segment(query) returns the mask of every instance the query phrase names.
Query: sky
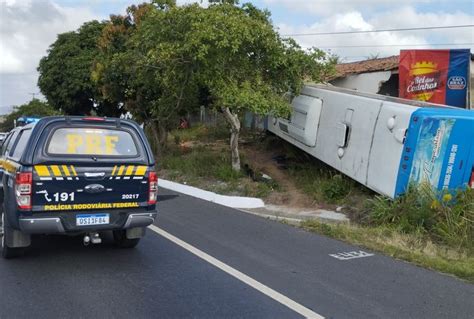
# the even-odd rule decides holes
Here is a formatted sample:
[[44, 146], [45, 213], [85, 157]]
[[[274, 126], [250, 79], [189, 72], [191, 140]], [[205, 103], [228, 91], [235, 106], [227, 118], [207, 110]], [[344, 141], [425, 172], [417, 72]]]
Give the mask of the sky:
[[[33, 96], [42, 98], [37, 83], [38, 74], [36, 69], [41, 58], [47, 54], [48, 47], [55, 41], [57, 34], [75, 30], [83, 23], [94, 19], [101, 20], [107, 19], [110, 14], [124, 13], [127, 6], [143, 2], [139, 0], [0, 0], [0, 114], [8, 113], [13, 105], [19, 105], [29, 101]], [[409, 28], [474, 24], [474, 1], [469, 0], [269, 0], [242, 1], [251, 2], [258, 7], [267, 9], [271, 12], [273, 25], [282, 35], [325, 32], [362, 31], [401, 28]], [[339, 56], [344, 61], [349, 62], [377, 56], [382, 57], [398, 54], [400, 49], [417, 48], [470, 48], [474, 53], [474, 27], [466, 28], [447, 29], [337, 35], [293, 36], [302, 46], [308, 48], [314, 46]], [[178, 0], [178, 4], [185, 4], [193, 1], [187, 0]], [[205, 5], [207, 1], [197, 1]]]

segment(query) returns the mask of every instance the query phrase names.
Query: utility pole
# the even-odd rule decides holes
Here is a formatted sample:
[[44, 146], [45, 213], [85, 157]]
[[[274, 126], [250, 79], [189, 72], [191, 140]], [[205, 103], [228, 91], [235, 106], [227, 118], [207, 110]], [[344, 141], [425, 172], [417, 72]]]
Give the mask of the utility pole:
[[28, 94], [32, 95], [32, 100], [36, 99], [35, 98], [35, 95], [38, 95], [40, 93], [38, 92], [36, 93], [30, 93]]

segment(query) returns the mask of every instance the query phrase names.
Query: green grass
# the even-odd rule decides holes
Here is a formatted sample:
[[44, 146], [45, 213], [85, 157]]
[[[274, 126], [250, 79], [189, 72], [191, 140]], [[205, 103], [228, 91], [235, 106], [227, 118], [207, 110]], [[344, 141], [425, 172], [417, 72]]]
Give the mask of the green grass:
[[336, 171], [330, 167], [316, 160], [308, 160], [303, 162], [296, 161], [290, 162], [288, 171], [290, 176], [294, 179], [299, 188], [307, 194], [311, 196], [316, 202], [323, 203], [343, 205], [348, 203], [355, 204], [368, 197], [372, 196], [372, 192], [348, 177]]
[[387, 226], [375, 226], [369, 227], [341, 224], [327, 224], [312, 220], [302, 222], [301, 227], [307, 230], [383, 253], [386, 255], [411, 262], [417, 265], [445, 273], [452, 274], [469, 282], [474, 283], [474, 256], [465, 251], [446, 246], [439, 245], [434, 243], [423, 234], [407, 234], [401, 233], [398, 229]]
[[377, 196], [367, 202], [367, 210], [366, 217], [361, 221], [367, 225], [379, 226], [388, 225], [397, 229], [400, 233], [411, 234], [419, 233], [429, 237], [432, 241], [458, 249], [464, 249], [474, 255], [474, 190], [469, 189], [452, 194], [445, 192], [436, 192], [427, 186], [412, 187], [405, 195], [393, 200], [381, 196]]
[[292, 145], [286, 142], [282, 142], [277, 136], [267, 136], [258, 148], [262, 151], [271, 151], [286, 155], [287, 160], [288, 172], [290, 178], [294, 179], [296, 186], [305, 193], [310, 196], [318, 203], [335, 204], [339, 205], [358, 206], [367, 198], [374, 196], [374, 193], [367, 188], [322, 162]]
[[[197, 126], [192, 129], [182, 130], [176, 130], [171, 133], [172, 139], [179, 135], [179, 142], [175, 145], [170, 144], [159, 160], [160, 168], [163, 170], [159, 173], [165, 178], [222, 194], [265, 198], [273, 191], [279, 187], [275, 182], [268, 183], [264, 182], [254, 182], [242, 172], [236, 172], [231, 168], [230, 149], [223, 143], [216, 144], [211, 142], [217, 138], [223, 136], [222, 128], [208, 128], [201, 126]], [[191, 146], [184, 146], [180, 143], [199, 141]], [[245, 157], [241, 154], [241, 161], [245, 164]], [[208, 143], [200, 143], [206, 141]]]
[[325, 224], [315, 221], [307, 221], [302, 223], [302, 227], [308, 230], [378, 251], [393, 257], [409, 261], [424, 267], [451, 274], [474, 283], [474, 190], [469, 189], [452, 194], [433, 191], [429, 186], [413, 187], [404, 195], [394, 200], [381, 196], [376, 196], [365, 201], [365, 212], [360, 214], [359, 225], [339, 225]]
[[237, 180], [243, 176], [241, 173], [233, 171], [230, 164], [230, 156], [229, 152], [218, 152], [204, 146], [197, 146], [190, 149], [184, 150], [177, 148], [170, 148], [167, 153], [162, 156], [161, 161], [162, 168], [174, 171], [179, 171], [180, 174], [189, 177], [210, 177], [227, 182]]
[[174, 144], [178, 145], [183, 142], [196, 141], [204, 143], [207, 142], [211, 142], [217, 140], [225, 139], [229, 139], [230, 135], [229, 129], [224, 125], [220, 125], [216, 127], [209, 127], [202, 125], [195, 125], [190, 128], [186, 129], [179, 129], [175, 130], [170, 133], [170, 138], [173, 140]]

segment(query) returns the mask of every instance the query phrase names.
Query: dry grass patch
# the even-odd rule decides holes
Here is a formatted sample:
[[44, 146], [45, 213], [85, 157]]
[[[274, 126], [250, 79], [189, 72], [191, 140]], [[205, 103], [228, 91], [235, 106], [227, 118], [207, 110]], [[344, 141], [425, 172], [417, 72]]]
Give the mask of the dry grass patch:
[[435, 243], [421, 234], [404, 234], [395, 229], [386, 226], [372, 227], [367, 227], [343, 224], [327, 224], [316, 221], [306, 221], [301, 223], [301, 227], [307, 230], [383, 253], [386, 255], [413, 263], [417, 265], [445, 273], [452, 274], [469, 282], [474, 283], [474, 256], [466, 250], [453, 248]]

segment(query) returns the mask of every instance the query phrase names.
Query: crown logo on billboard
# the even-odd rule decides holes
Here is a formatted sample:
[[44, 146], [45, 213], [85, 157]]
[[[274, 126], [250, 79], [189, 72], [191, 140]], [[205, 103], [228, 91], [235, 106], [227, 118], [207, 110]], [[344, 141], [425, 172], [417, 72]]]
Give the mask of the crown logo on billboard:
[[427, 61], [420, 61], [422, 62], [418, 62], [411, 64], [410, 75], [422, 75], [432, 73], [437, 71], [438, 64], [433, 62]]

